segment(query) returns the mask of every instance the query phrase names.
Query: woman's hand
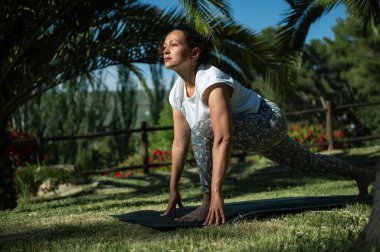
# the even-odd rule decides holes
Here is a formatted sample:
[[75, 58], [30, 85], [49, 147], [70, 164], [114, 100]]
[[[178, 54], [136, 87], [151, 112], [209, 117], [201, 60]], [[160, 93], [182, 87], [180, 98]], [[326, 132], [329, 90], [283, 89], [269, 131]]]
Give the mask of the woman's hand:
[[177, 203], [180, 208], [183, 208], [183, 205], [181, 201], [181, 197], [179, 191], [177, 190], [171, 190], [169, 196], [169, 200], [168, 205], [165, 211], [161, 216], [168, 215], [175, 213], [176, 209], [176, 208]]
[[206, 219], [203, 225], [211, 225], [215, 224], [216, 225], [223, 224], [225, 223], [224, 206], [224, 201], [221, 192], [216, 192], [211, 193], [211, 200], [208, 214]]

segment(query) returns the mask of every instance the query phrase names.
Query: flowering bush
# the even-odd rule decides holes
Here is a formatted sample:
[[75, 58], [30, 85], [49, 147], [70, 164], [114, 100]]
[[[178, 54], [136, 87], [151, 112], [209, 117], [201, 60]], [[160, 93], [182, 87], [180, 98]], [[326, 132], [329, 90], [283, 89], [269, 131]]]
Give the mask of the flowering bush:
[[155, 149], [152, 153], [152, 158], [150, 158], [149, 163], [166, 163], [171, 162], [171, 151], [169, 150], [163, 150]]
[[[22, 132], [16, 129], [14, 129], [10, 132], [9, 137], [10, 141], [11, 139], [10, 150], [10, 159], [14, 165], [18, 167], [28, 165], [26, 164], [36, 163], [36, 158], [38, 147], [37, 143], [36, 136], [30, 133], [24, 132], [26, 131]], [[17, 140], [34, 140], [34, 141], [22, 143], [12, 143], [12, 141], [16, 141]]]
[[[293, 124], [289, 129], [289, 136], [293, 138], [297, 142], [303, 145], [309, 145], [327, 142], [326, 131], [322, 124], [316, 125], [309, 125]], [[344, 138], [344, 132], [341, 130], [335, 130], [333, 133], [334, 140], [338, 140]], [[327, 144], [321, 145], [309, 148], [312, 151], [321, 151], [327, 149]], [[335, 144], [333, 148], [343, 148], [343, 144], [338, 144], [340, 145]]]
[[[149, 154], [148, 163], [150, 164], [154, 164], [167, 163], [171, 162], [171, 151], [169, 150], [164, 150], [156, 149], [154, 150], [149, 150]], [[143, 165], [143, 160], [141, 155], [139, 154], [135, 154], [130, 156], [129, 155], [128, 159], [118, 164], [118, 167], [126, 167], [130, 166]], [[116, 178], [123, 178], [130, 177], [134, 174], [142, 174], [144, 170], [140, 169], [135, 169], [137, 170], [129, 171], [117, 171], [110, 174], [106, 173], [103, 175], [108, 176], [112, 176]], [[156, 166], [150, 166], [150, 170], [156, 170]], [[170, 165], [168, 166], [162, 166], [166, 168], [170, 167]]]

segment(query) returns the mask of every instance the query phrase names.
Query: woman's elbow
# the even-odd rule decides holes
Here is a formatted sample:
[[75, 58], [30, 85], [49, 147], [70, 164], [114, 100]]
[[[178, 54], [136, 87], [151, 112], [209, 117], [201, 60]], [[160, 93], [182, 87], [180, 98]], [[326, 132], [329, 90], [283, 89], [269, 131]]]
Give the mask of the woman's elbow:
[[183, 138], [179, 139], [174, 139], [173, 141], [172, 148], [187, 148], [187, 147], [189, 144], [188, 138]]
[[230, 134], [226, 134], [224, 135], [214, 136], [214, 145], [220, 146], [231, 147], [232, 145], [232, 135]]

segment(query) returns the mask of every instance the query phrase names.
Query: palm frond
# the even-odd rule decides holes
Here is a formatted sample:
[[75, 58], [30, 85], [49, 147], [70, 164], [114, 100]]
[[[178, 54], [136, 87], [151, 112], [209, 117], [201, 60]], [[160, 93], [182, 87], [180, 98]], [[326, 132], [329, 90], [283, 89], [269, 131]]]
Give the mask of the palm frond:
[[220, 41], [217, 37], [216, 33], [221, 32], [219, 29], [221, 26], [214, 23], [218, 20], [222, 20], [225, 22], [231, 20], [230, 7], [225, 0], [179, 0], [180, 6], [182, 7], [181, 11], [182, 11], [186, 20], [187, 25], [194, 29], [202, 35], [209, 38], [213, 41], [214, 47], [218, 50], [220, 47]]
[[[8, 2], [4, 9], [10, 13], [1, 17], [0, 34], [1, 60], [4, 64], [0, 65], [0, 103], [0, 114], [9, 114], [20, 102], [24, 102], [29, 99], [53, 86], [80, 75], [114, 64], [140, 62], [154, 62], [158, 60], [157, 46], [159, 37], [171, 24], [172, 15], [150, 5], [140, 4], [135, 0], [123, 1], [106, 1], [98, 0], [75, 2], [75, 6], [70, 0], [63, 0], [58, 4], [53, 3], [48, 4], [44, 1], [29, 2], [25, 1], [15, 4]], [[20, 16], [16, 9], [28, 10]], [[17, 31], [16, 33], [8, 34], [6, 30]]]
[[128, 64], [128, 63], [124, 65], [127, 69], [131, 71], [138, 79], [145, 93], [148, 94], [150, 91], [147, 84], [143, 73], [141, 69], [134, 64]]
[[364, 1], [358, 0], [345, 0], [345, 4], [346, 4], [349, 11], [353, 16], [361, 20], [364, 24], [364, 26], [370, 25], [377, 35], [378, 33], [378, 27], [380, 23], [380, 1], [378, 0], [368, 0]]
[[222, 32], [218, 34], [221, 44], [221, 50], [214, 54], [213, 62], [223, 70], [244, 85], [253, 89], [253, 83], [258, 80], [264, 80], [269, 86], [280, 94], [284, 95], [289, 93], [294, 82], [290, 75], [288, 66], [291, 61], [286, 58], [276, 53], [276, 49], [264, 39], [262, 35], [254, 32], [240, 25], [233, 22], [225, 22], [221, 28]]
[[289, 12], [285, 14], [287, 16], [279, 24], [284, 24], [281, 28], [278, 34], [278, 46], [286, 52], [290, 50], [300, 50], [304, 43], [308, 32], [311, 25], [316, 21], [323, 15], [328, 13], [334, 8], [338, 5], [342, 3], [342, 0], [294, 0], [289, 2], [291, 8]]

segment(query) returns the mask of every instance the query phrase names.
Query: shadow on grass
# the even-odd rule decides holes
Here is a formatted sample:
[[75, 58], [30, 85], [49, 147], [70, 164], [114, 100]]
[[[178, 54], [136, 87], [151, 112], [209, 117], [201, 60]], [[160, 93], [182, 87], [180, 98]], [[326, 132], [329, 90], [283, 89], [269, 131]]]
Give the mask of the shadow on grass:
[[[165, 175], [155, 172], [147, 175], [117, 180], [104, 178], [98, 181], [97, 187], [92, 190], [86, 190], [75, 195], [46, 199], [36, 199], [29, 203], [35, 203], [34, 210], [38, 209], [38, 203], [47, 202], [56, 202], [49, 207], [52, 208], [63, 208], [74, 204], [80, 205], [105, 203], [100, 206], [96, 206], [88, 208], [88, 212], [106, 208], [112, 209], [116, 207], [137, 207], [152, 204], [166, 204], [168, 199], [162, 199], [152, 200], [153, 197], [158, 197], [165, 193], [169, 194], [169, 188], [170, 176], [166, 173]], [[246, 162], [233, 165], [228, 172], [224, 186], [226, 194], [230, 197], [244, 196], [246, 194], [257, 193], [275, 189], [278, 190], [302, 186], [306, 184], [317, 183], [314, 178], [321, 178], [334, 180], [341, 179], [335, 177], [317, 174], [305, 174], [283, 167], [276, 165], [269, 165], [260, 169], [255, 169], [255, 163], [251, 162]], [[358, 162], [372, 162], [379, 158], [379, 151], [375, 151], [360, 155], [351, 155], [344, 152], [333, 155], [353, 163]], [[183, 172], [183, 178], [187, 181], [181, 184], [181, 191], [195, 187], [199, 189], [199, 176], [194, 168], [190, 170], [185, 169]], [[200, 201], [201, 197], [200, 189], [197, 195], [186, 196], [186, 193], [182, 193], [182, 197], [185, 202], [196, 201]], [[116, 191], [106, 194], [99, 194], [95, 192], [106, 188], [125, 189], [131, 190], [127, 192]], [[20, 212], [27, 211], [31, 211], [28, 209], [19, 209]], [[135, 199], [131, 201], [128, 199], [142, 197], [144, 199]], [[130, 180], [135, 180], [133, 184]]]
[[[168, 193], [169, 188], [169, 178], [167, 174], [152, 173], [146, 176], [135, 178], [146, 185], [128, 183], [128, 179], [118, 181], [112, 180], [99, 181], [99, 189], [105, 187], [122, 189], [127, 188], [133, 190], [128, 192], [116, 192], [104, 195], [90, 190], [74, 196], [61, 199], [38, 200], [34, 202], [43, 204], [32, 204], [33, 211], [60, 208], [71, 206], [88, 206], [84, 209], [80, 209], [82, 213], [100, 211], [106, 215], [116, 214], [123, 211], [128, 212], [133, 208], [162, 204], [166, 204], [168, 200], [162, 197], [162, 193]], [[136, 225], [115, 221], [104, 220], [94, 223], [62, 224], [46, 227], [36, 227], [10, 234], [5, 232], [0, 237], [0, 249], [29, 250], [40, 242], [45, 243], [54, 242], [65, 248], [65, 243], [71, 239], [84, 238], [95, 244], [105, 238], [109, 243], [118, 242], [122, 239], [129, 241], [145, 242], [157, 235], [159, 231]], [[306, 184], [319, 183], [319, 178], [331, 180], [341, 180], [339, 178], [314, 174], [304, 174], [279, 166], [271, 165], [259, 170], [251, 169], [254, 164], [247, 162], [232, 167], [226, 179], [225, 188], [229, 197], [243, 196], [247, 194], [267, 191], [271, 189], [279, 190], [302, 186]], [[199, 188], [199, 177], [197, 173], [184, 170], [183, 176], [188, 180], [181, 189]], [[187, 197], [185, 191], [182, 195], [185, 202], [193, 202], [201, 199], [200, 193], [194, 196], [193, 192]], [[349, 155], [339, 154], [341, 158], [361, 159], [365, 159], [367, 155]], [[240, 233], [230, 235], [243, 238], [246, 234]], [[14, 209], [18, 212], [27, 212], [32, 210], [27, 209]], [[169, 234], [175, 236], [177, 232]], [[371, 157], [378, 152], [370, 154]]]
[[95, 224], [84, 224], [82, 223], [77, 225], [73, 224], [59, 224], [46, 227], [38, 227], [30, 228], [27, 230], [9, 234], [4, 234], [0, 235], [0, 248], [17, 248], [17, 250], [26, 251], [35, 246], [36, 243], [41, 244], [45, 242], [50, 244], [57, 242], [63, 245], [69, 243], [71, 239], [86, 239], [87, 242], [95, 243], [106, 238], [108, 242], [120, 242], [120, 240], [141, 241], [145, 240], [149, 237], [156, 235], [159, 231], [144, 227], [131, 224], [122, 223], [117, 221], [113, 222], [114, 221], [108, 222], [102, 221]]

